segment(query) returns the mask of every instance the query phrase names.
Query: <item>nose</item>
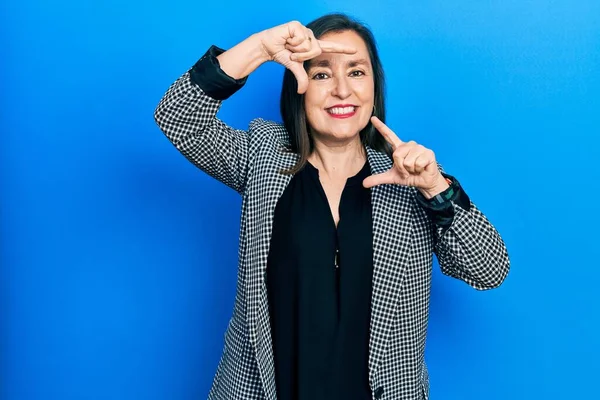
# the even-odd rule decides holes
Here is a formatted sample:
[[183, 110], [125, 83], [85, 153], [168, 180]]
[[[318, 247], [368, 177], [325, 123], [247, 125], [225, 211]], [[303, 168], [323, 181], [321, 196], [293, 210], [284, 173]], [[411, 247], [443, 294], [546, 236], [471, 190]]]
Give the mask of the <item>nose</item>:
[[351, 87], [347, 77], [343, 76], [341, 77], [336, 77], [334, 80], [334, 86], [332, 90], [332, 95], [342, 99], [348, 98], [351, 94]]

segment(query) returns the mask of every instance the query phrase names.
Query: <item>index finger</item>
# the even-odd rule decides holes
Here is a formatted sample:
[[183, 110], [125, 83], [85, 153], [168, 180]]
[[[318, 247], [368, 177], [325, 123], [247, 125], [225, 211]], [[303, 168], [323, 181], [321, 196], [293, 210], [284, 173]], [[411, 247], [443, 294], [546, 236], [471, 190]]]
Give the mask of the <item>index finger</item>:
[[372, 116], [371, 121], [374, 127], [380, 132], [387, 142], [391, 145], [394, 150], [399, 146], [404, 143], [393, 131], [378, 118], [376, 116]]
[[357, 49], [351, 46], [346, 45], [335, 42], [328, 41], [318, 40], [318, 43], [323, 53], [332, 53], [355, 54], [357, 51]]

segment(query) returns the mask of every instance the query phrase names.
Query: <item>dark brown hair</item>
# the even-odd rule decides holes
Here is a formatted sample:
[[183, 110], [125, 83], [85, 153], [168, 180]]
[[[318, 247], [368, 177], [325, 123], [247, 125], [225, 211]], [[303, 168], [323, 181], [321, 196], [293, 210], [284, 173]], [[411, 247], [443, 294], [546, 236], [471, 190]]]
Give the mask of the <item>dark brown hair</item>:
[[[290, 137], [291, 151], [301, 156], [295, 165], [283, 173], [294, 174], [303, 168], [313, 150], [313, 141], [310, 135], [304, 103], [304, 96], [297, 93], [298, 83], [291, 70], [285, 69], [280, 99], [280, 110], [284, 125]], [[305, 26], [312, 30], [317, 39], [328, 33], [350, 31], [357, 33], [364, 41], [367, 47], [373, 70], [374, 86], [374, 113], [372, 113], [385, 123], [385, 83], [384, 74], [373, 34], [367, 26], [344, 14], [337, 13], [325, 15], [309, 23]], [[360, 132], [360, 137], [363, 144], [391, 156], [391, 147], [369, 122], [365, 128]], [[305, 68], [308, 68], [309, 62], [304, 62]]]

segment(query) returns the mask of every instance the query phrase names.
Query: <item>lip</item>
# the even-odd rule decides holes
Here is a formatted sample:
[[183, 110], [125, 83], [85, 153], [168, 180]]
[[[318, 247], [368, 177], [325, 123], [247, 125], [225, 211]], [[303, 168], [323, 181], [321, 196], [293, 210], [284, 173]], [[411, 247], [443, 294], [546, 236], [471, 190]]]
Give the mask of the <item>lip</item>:
[[[332, 106], [325, 109], [325, 110], [330, 117], [338, 119], [342, 119], [349, 118], [355, 115], [359, 107], [353, 104], [337, 104]], [[328, 110], [332, 108], [336, 108], [337, 107], [341, 108], [348, 107], [354, 107], [354, 111], [350, 113], [344, 114], [333, 114], [328, 112]]]

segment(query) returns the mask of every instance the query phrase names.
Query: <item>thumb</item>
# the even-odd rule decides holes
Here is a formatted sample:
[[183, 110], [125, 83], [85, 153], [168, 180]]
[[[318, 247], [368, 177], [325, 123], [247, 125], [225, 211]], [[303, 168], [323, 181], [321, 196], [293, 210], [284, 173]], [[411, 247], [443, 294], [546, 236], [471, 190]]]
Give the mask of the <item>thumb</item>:
[[388, 170], [386, 172], [369, 176], [363, 180], [363, 185], [365, 188], [369, 188], [383, 184], [394, 184], [395, 180], [392, 171]]
[[298, 83], [298, 93], [300, 94], [305, 93], [308, 87], [308, 76], [304, 68], [303, 62], [299, 61], [295, 61], [290, 59], [292, 52], [288, 50], [284, 50], [279, 52], [274, 55], [274, 61], [282, 65], [286, 68], [290, 70], [295, 77]]
[[305, 93], [308, 87], [308, 76], [305, 70], [302, 62], [291, 61], [286, 67], [294, 74], [298, 83], [298, 89], [297, 91], [299, 95]]

